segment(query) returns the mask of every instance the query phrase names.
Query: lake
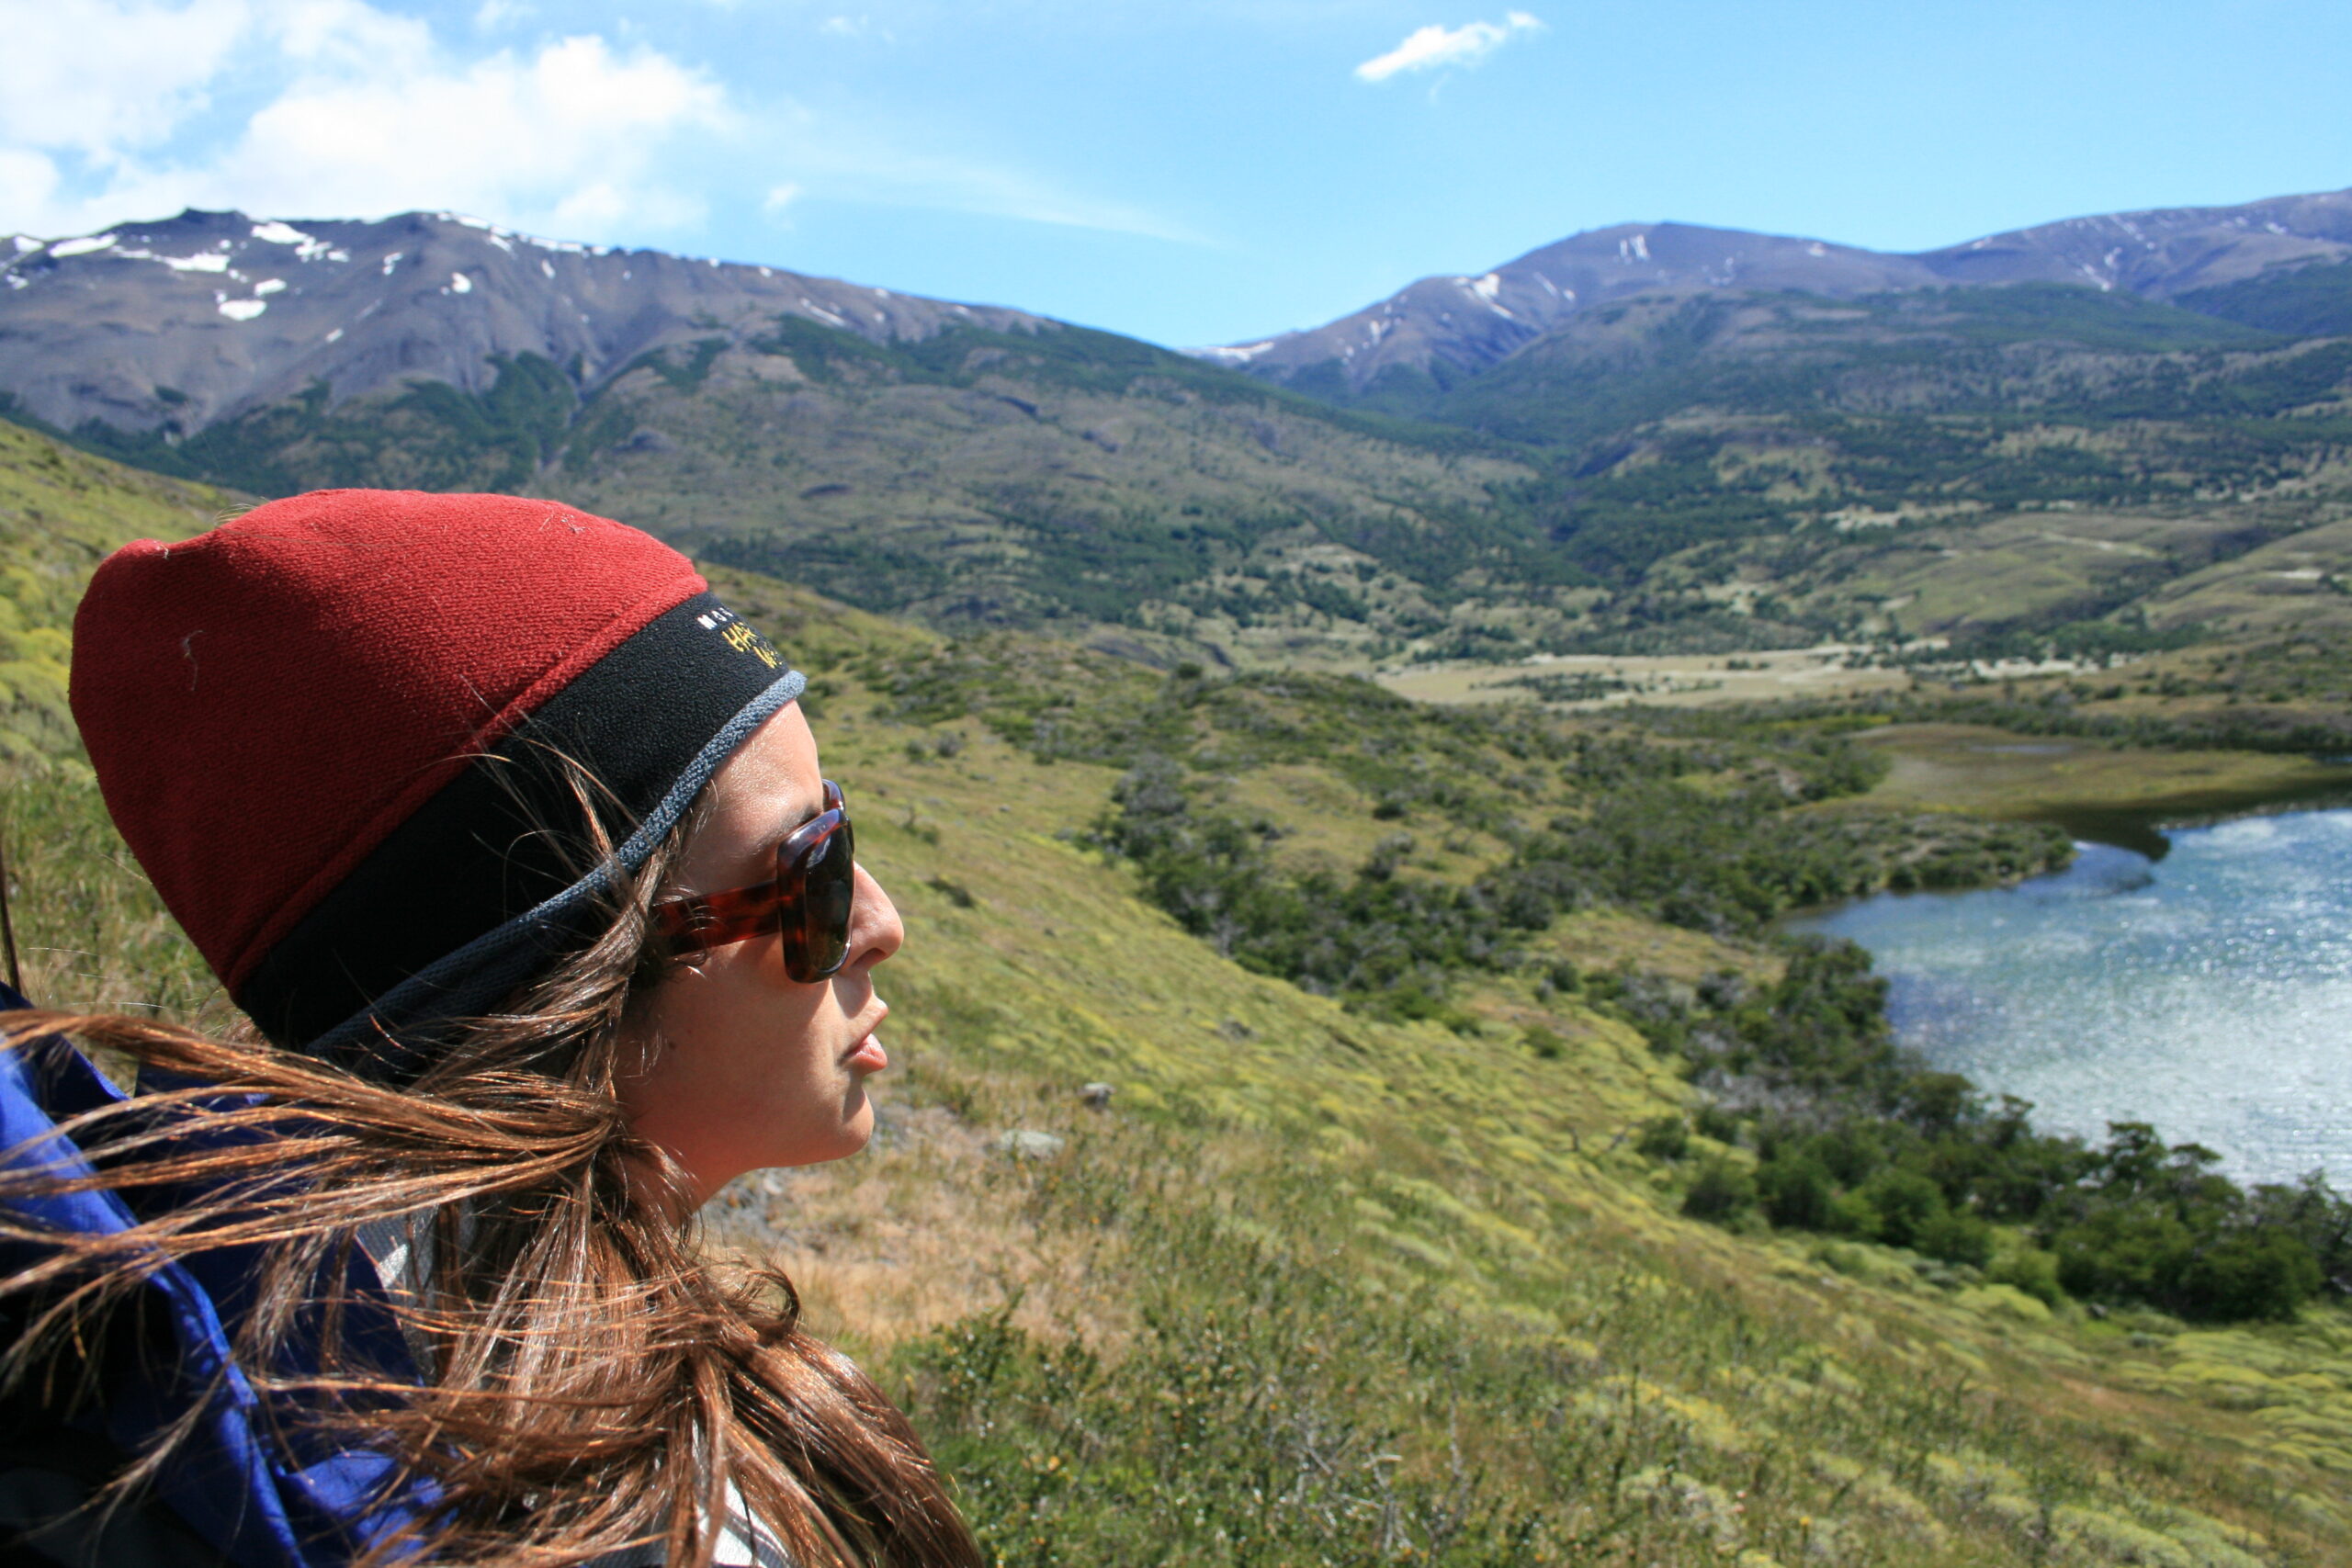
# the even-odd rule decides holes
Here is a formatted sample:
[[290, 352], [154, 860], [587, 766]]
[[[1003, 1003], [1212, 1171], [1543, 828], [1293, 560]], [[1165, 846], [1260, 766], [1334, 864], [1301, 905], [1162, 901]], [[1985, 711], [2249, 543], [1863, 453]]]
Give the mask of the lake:
[[2109, 844], [2086, 843], [2071, 869], [2011, 888], [1950, 895], [1884, 895], [1793, 924], [1863, 944], [1891, 983], [1890, 1009], [1899, 1037], [1939, 1067], [1964, 1073], [1985, 1089], [2035, 1101], [2037, 1126], [2103, 1140], [2109, 1121], [2146, 1121], [2169, 1141], [2195, 1140], [2223, 1155], [2227, 1171], [2243, 1180], [2288, 1180], [2322, 1167], [2339, 1187], [2352, 1184], [2352, 808], [2266, 815], [2173, 831], [2161, 859]]

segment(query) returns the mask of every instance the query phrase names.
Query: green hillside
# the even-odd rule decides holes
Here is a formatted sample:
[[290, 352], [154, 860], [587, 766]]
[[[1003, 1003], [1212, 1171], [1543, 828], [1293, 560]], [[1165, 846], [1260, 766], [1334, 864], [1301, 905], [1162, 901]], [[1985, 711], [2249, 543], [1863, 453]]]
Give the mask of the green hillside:
[[1457, 604], [1476, 619], [1513, 618], [1579, 576], [1494, 510], [1493, 487], [1532, 473], [1492, 443], [1452, 429], [1339, 412], [1136, 341], [1072, 327], [1021, 334], [959, 327], [919, 343], [881, 345], [846, 331], [785, 315], [759, 329], [713, 333], [691, 350], [651, 354], [591, 389], [570, 371], [532, 356], [498, 361], [494, 386], [479, 395], [421, 378], [400, 394], [332, 402], [325, 388], [179, 438], [86, 426], [74, 437], [90, 448], [163, 472], [216, 479], [267, 495], [332, 485], [529, 491], [630, 517], [699, 555], [789, 574], [850, 603], [946, 626], [1048, 626], [1148, 656], [1184, 653], [1251, 664], [1295, 657], [1363, 662], [1442, 629]]
[[1496, 430], [1542, 445], [1575, 445], [1665, 416], [1702, 400], [1747, 406], [1814, 400], [1855, 404], [1899, 400], [1919, 409], [2007, 406], [2020, 396], [2047, 398], [2052, 355], [2103, 355], [2127, 365], [2142, 355], [2274, 348], [2283, 340], [2271, 331], [2123, 294], [2067, 286], [2018, 285], [1898, 292], [1857, 299], [1754, 292], [1638, 296], [1580, 314], [1488, 371], [1416, 376], [1397, 368], [1351, 399], [1362, 407]]
[[1420, 660], [1518, 660], [1534, 653], [1714, 653], [1932, 637], [1980, 647], [2030, 636], [2109, 653], [2346, 624], [2352, 568], [2339, 526], [2352, 516], [2352, 342], [2338, 335], [2344, 267], [2309, 267], [2197, 296], [2196, 310], [2059, 285], [1930, 290], [1848, 300], [1763, 293], [1637, 298], [1586, 312], [1490, 370], [1442, 384], [1416, 374], [1320, 401], [1127, 339], [1071, 327], [1011, 333], [967, 326], [891, 345], [793, 316], [734, 326], [644, 358], [596, 385], [541, 358], [501, 359], [484, 393], [422, 378], [401, 392], [334, 403], [325, 388], [179, 438], [85, 427], [76, 441], [158, 471], [270, 493], [345, 483], [530, 490], [635, 518], [706, 558], [784, 575], [852, 604], [948, 629], [1038, 629], [1159, 663], [1364, 669]]
[[2192, 291], [2179, 298], [2184, 308], [2259, 329], [2296, 336], [2352, 336], [2352, 264], [2303, 265], [2242, 281]]
[[0, 422], [0, 559], [6, 559], [6, 580], [0, 583], [0, 696], [6, 716], [0, 741], [10, 755], [67, 751], [75, 744], [64, 700], [72, 612], [94, 567], [106, 553], [134, 537], [180, 538], [202, 530], [238, 499], [209, 486], [172, 481], [96, 459], [17, 427]]
[[[1962, 882], [2020, 874], [2050, 853], [2045, 836], [1879, 802], [1880, 770], [1841, 719], [1455, 715], [1321, 677], [1166, 675], [1016, 633], [953, 641], [765, 579], [719, 570], [720, 587], [815, 672], [811, 718], [860, 815], [861, 850], [902, 905], [911, 938], [888, 974], [893, 1059], [876, 1148], [856, 1161], [739, 1182], [708, 1214], [715, 1241], [776, 1256], [801, 1284], [813, 1320], [874, 1367], [931, 1437], [996, 1559], [1007, 1562], [1365, 1562], [2322, 1564], [2352, 1532], [2352, 1314], [2317, 1297], [2265, 1319], [2179, 1301], [2197, 1324], [2094, 1280], [2076, 1293], [2037, 1273], [2037, 1221], [1924, 1228], [1893, 1245], [1902, 1180], [1826, 1179], [1850, 1224], [1816, 1225], [1758, 1182], [1805, 1156], [1771, 1119], [1788, 1096], [1859, 1128], [1859, 1091], [1922, 1087], [1876, 1048], [1867, 979], [1771, 940], [1763, 921], [1794, 898], [1896, 881]], [[6, 817], [18, 919], [38, 996], [200, 1015], [219, 1004], [106, 826], [48, 694], [28, 686], [15, 714]], [[62, 560], [209, 500], [17, 437], [0, 451], [14, 560]], [[1976, 1124], [1955, 1101], [1879, 1109], [1881, 1174]], [[71, 593], [13, 594], [27, 628], [56, 637]], [[1610, 810], [1623, 800], [1660, 829], [1626, 838]]]
[[[1360, 405], [1461, 424], [1543, 454], [1544, 475], [1507, 497], [1568, 561], [1615, 591], [1583, 636], [1554, 649], [1656, 652], [1793, 645], [1810, 637], [1953, 636], [1967, 641], [2066, 628], [2123, 648], [2152, 625], [2222, 635], [2245, 622], [2341, 621], [2334, 582], [2348, 563], [2326, 527], [2352, 511], [2352, 477], [2342, 458], [2352, 426], [2352, 344], [2326, 336], [2340, 269], [2319, 268], [2242, 287], [2208, 313], [2086, 288], [2038, 286], [1915, 292], [1849, 300], [1779, 294], [1638, 299], [1587, 313], [1491, 370], [1445, 385], [1401, 375], [1369, 389]], [[2270, 544], [2297, 554], [2293, 575], [2240, 571], [2231, 563]], [[2240, 580], [2234, 592], [2206, 592], [2218, 579]]]

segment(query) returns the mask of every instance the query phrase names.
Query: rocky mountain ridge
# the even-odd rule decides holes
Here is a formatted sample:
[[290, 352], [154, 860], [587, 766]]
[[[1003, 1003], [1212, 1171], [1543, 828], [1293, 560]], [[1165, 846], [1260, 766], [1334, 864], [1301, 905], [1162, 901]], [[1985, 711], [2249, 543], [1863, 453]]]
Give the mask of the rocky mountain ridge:
[[1441, 623], [1447, 598], [1435, 585], [1475, 562], [1513, 582], [1545, 579], [1524, 537], [1487, 523], [1491, 485], [1528, 475], [1459, 433], [1364, 419], [1162, 348], [1019, 311], [958, 305], [773, 268], [542, 241], [442, 213], [345, 224], [187, 213], [67, 240], [0, 242], [0, 415], [159, 473], [266, 495], [344, 485], [548, 494], [639, 524], [701, 558], [773, 571], [871, 608], [954, 626], [1056, 624], [1172, 660], [1215, 648], [1242, 662], [1296, 636], [1297, 594], [1261, 606], [1263, 573], [1311, 558], [1343, 615], [1333, 646], [1374, 648]]
[[1479, 276], [1426, 277], [1366, 308], [1325, 324], [1255, 343], [1196, 350], [1204, 357], [1301, 390], [1348, 398], [1363, 394], [1385, 378], [1430, 378], [1443, 385], [1483, 371], [1594, 308], [1634, 297], [1744, 291], [1799, 292], [1842, 298], [1923, 288], [2034, 283], [2083, 285], [2164, 300], [2253, 278], [2279, 268], [2352, 258], [2352, 189], [2218, 208], [2170, 209], [2071, 219], [1917, 254], [1882, 253], [1815, 240], [1669, 222], [1621, 224], [1578, 234], [1528, 253]]
[[797, 317], [882, 344], [924, 341], [952, 322], [1027, 333], [1050, 325], [1028, 312], [948, 303], [775, 268], [534, 238], [453, 214], [412, 212], [376, 221], [288, 221], [190, 209], [174, 218], [49, 243], [18, 234], [0, 244], [0, 389], [23, 413], [66, 431], [95, 421], [119, 430], [191, 433], [324, 385], [336, 403], [426, 378], [477, 394], [495, 384], [499, 362], [532, 355], [563, 368], [582, 392], [594, 391], [652, 353]]

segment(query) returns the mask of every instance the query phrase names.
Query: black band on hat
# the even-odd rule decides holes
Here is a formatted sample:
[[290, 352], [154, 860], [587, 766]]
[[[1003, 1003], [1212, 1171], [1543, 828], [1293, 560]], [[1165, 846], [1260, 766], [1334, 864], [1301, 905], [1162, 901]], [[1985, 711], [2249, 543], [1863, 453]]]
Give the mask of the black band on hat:
[[269, 1038], [383, 1078], [410, 1077], [418, 1062], [390, 1043], [434, 1022], [487, 1012], [593, 929], [610, 866], [598, 864], [567, 758], [601, 787], [592, 806], [620, 865], [634, 870], [674, 824], [710, 775], [760, 723], [798, 695], [806, 682], [768, 642], [707, 592], [657, 617], [565, 686], [399, 826], [270, 952], [240, 989], [237, 1000]]

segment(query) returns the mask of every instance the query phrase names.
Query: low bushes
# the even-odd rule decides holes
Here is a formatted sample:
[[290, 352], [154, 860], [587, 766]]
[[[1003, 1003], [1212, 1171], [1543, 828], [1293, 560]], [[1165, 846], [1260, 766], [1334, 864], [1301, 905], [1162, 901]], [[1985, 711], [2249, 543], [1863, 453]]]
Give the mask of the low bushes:
[[[1990, 1104], [1962, 1077], [1926, 1070], [1894, 1048], [1883, 1014], [1883, 987], [1858, 949], [1811, 942], [1794, 946], [1781, 981], [1735, 1001], [1729, 984], [1685, 992], [1625, 976], [1598, 989], [1659, 1048], [1672, 1052], [1714, 1100], [1709, 1116], [1724, 1138], [1751, 1146], [1758, 1159], [1747, 1188], [1709, 1166], [1693, 1178], [1684, 1213], [1729, 1223], [1754, 1207], [1776, 1226], [1853, 1236], [1976, 1269], [2047, 1302], [2062, 1295], [2154, 1307], [2196, 1322], [2287, 1317], [2319, 1292], [2352, 1287], [2352, 1206], [2315, 1176], [2300, 1186], [2243, 1189], [2215, 1170], [2219, 1156], [2197, 1145], [2166, 1145], [2145, 1123], [2115, 1123], [2104, 1146], [2033, 1132], [2028, 1105], [2008, 1098]], [[1680, 1157], [1647, 1134], [1638, 1146], [1655, 1158]]]
[[[1729, 973], [1693, 989], [1633, 972], [1567, 977], [1587, 1002], [1616, 1012], [1707, 1091], [1697, 1130], [1719, 1144], [1745, 1143], [1756, 1163], [1708, 1160], [1683, 1190], [1686, 1213], [1854, 1236], [1978, 1269], [2007, 1267], [2026, 1292], [2143, 1303], [2197, 1320], [2283, 1316], [2322, 1289], [2352, 1293], [2352, 1207], [2323, 1184], [2245, 1191], [2217, 1173], [2210, 1150], [2165, 1147], [2145, 1126], [2120, 1125], [2105, 1148], [2033, 1132], [2023, 1102], [1988, 1103], [1963, 1077], [1929, 1071], [1897, 1050], [1885, 1013], [1885, 988], [1861, 948], [1781, 937], [1776, 923], [1793, 909], [1891, 887], [1979, 886], [2063, 865], [2072, 848], [2055, 828], [1822, 809], [1875, 782], [1884, 759], [1851, 739], [1856, 717], [1664, 713], [1597, 728], [1521, 715], [1419, 711], [1362, 683], [1287, 675], [1208, 681], [1193, 673], [1088, 729], [1075, 716], [1053, 730], [1058, 750], [1128, 765], [1093, 840], [1134, 864], [1148, 895], [1191, 931], [1245, 965], [1375, 1011], [1476, 1031], [1479, 1021], [1447, 999], [1453, 976], [1525, 968], [1533, 936], [1570, 911], [1603, 907], [1783, 952], [1782, 977], [1764, 987]], [[1306, 759], [1326, 760], [1385, 822], [1427, 811], [1492, 832], [1508, 851], [1483, 869], [1448, 879], [1414, 869], [1411, 834], [1389, 832], [1352, 873], [1287, 869], [1276, 852], [1283, 829], [1220, 803], [1226, 771]], [[1644, 1129], [1638, 1147], [1656, 1159], [1685, 1158], [1689, 1129], [1678, 1119]], [[1542, 800], [1549, 819], [1531, 829], [1510, 809]], [[2028, 1253], [2002, 1252], [2002, 1227], [2030, 1237]]]

